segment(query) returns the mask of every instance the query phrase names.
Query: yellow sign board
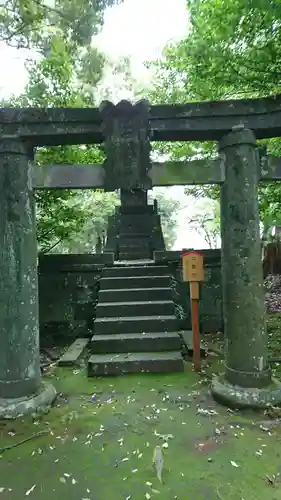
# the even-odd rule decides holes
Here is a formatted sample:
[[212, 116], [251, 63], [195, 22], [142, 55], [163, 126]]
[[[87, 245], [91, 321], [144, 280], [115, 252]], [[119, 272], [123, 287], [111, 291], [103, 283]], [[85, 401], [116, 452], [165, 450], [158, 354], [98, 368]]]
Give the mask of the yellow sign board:
[[182, 260], [183, 272], [183, 280], [187, 282], [199, 282], [204, 281], [204, 270], [203, 255], [199, 252], [191, 251], [185, 253], [181, 255]]

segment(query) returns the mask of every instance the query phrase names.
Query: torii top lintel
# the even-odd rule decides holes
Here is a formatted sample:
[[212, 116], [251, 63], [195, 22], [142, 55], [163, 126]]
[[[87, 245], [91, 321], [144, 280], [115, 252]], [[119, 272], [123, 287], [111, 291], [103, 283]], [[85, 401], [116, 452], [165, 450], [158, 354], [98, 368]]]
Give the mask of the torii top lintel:
[[[257, 138], [268, 138], [281, 136], [281, 94], [267, 98], [253, 99], [202, 102], [196, 102], [185, 104], [161, 105], [150, 106], [149, 111], [150, 137], [152, 141], [201, 141], [218, 140], [235, 126], [244, 124], [245, 127], [253, 130]], [[17, 135], [30, 142], [33, 146], [73, 144], [99, 143], [103, 142], [101, 113], [98, 108], [0, 108], [0, 135]]]

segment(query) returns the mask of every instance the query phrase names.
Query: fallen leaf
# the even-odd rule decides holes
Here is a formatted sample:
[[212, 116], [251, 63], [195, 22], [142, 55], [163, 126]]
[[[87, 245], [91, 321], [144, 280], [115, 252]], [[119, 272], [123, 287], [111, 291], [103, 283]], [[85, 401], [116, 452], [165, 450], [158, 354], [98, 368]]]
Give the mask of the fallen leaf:
[[202, 415], [209, 415], [207, 416], [214, 415], [218, 415], [218, 414], [215, 410], [211, 409], [207, 410], [209, 409], [198, 408], [197, 413], [197, 414]]
[[268, 475], [267, 474], [265, 478], [266, 480], [270, 485], [275, 486], [275, 477], [273, 476], [272, 478]]
[[29, 496], [31, 492], [32, 493], [33, 492], [36, 486], [36, 484], [34, 484], [30, 489], [26, 491], [25, 496]]
[[66, 481], [65, 477], [60, 477], [60, 479], [59, 479], [61, 483], [64, 483], [65, 485]]

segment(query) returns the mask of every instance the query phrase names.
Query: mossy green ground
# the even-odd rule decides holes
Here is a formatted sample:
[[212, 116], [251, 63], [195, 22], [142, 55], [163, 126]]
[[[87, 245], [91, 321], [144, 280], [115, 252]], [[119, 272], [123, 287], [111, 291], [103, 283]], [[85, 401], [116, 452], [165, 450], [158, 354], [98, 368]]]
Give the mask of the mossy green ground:
[[[48, 414], [26, 418], [20, 421], [0, 422], [0, 447], [15, 443], [43, 429], [49, 430], [49, 434], [31, 440], [4, 452], [0, 461], [0, 500], [21, 500], [25, 498], [48, 500], [66, 499], [71, 500], [139, 500], [143, 499], [180, 500], [252, 500], [281, 499], [281, 485], [278, 480], [278, 474], [281, 469], [281, 430], [278, 425], [269, 432], [260, 428], [260, 422], [265, 426], [266, 417], [261, 413], [230, 412], [225, 408], [214, 403], [208, 392], [209, 377], [193, 373], [189, 362], [185, 373], [172, 375], [132, 375], [116, 378], [87, 380], [85, 370], [56, 369], [51, 379], [61, 394]], [[152, 457], [155, 446], [167, 442], [168, 447], [163, 448], [164, 461], [163, 486], [159, 482], [152, 467]], [[215, 414], [201, 415], [200, 408]], [[26, 492], [35, 485], [33, 490], [26, 498]], [[266, 477], [275, 478], [273, 485]]]

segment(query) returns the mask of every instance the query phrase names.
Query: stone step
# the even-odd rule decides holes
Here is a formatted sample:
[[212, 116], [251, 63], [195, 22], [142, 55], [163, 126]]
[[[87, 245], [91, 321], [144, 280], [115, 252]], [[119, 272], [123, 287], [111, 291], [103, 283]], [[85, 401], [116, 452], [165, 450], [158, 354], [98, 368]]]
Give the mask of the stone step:
[[70, 366], [75, 365], [89, 342], [89, 338], [77, 338], [66, 351], [59, 359], [57, 364], [60, 366]]
[[137, 255], [141, 254], [145, 256], [150, 255], [150, 250], [149, 246], [144, 246], [140, 245], [134, 246], [123, 246], [119, 244], [119, 255], [122, 254], [128, 254]]
[[133, 227], [131, 228], [120, 229], [119, 236], [119, 240], [134, 239], [146, 240], [150, 240], [151, 236], [149, 232], [145, 231], [141, 231], [135, 232], [135, 230]]
[[130, 245], [134, 246], [139, 245], [149, 245], [150, 241], [150, 238], [144, 238], [137, 235], [133, 236], [134, 237], [128, 236], [121, 236], [120, 234], [119, 240], [119, 244], [126, 245]]
[[102, 274], [103, 277], [124, 277], [129, 276], [127, 277], [134, 276], [169, 276], [169, 268], [166, 266], [145, 265], [134, 266], [136, 265], [119, 266], [109, 267], [104, 268]]
[[120, 229], [119, 236], [119, 241], [130, 239], [139, 240], [146, 240], [150, 239], [151, 235], [151, 231], [147, 230], [148, 231], [145, 230], [139, 231], [136, 233], [134, 228], [127, 228], [127, 230], [123, 229], [124, 230]]
[[127, 373], [132, 373], [149, 372], [153, 373], [176, 372], [184, 372], [184, 362], [180, 352], [178, 351], [169, 351], [167, 352], [148, 352], [111, 354], [95, 354], [91, 356], [88, 362], [88, 376], [91, 377], [109, 375], [119, 375]]
[[122, 256], [127, 255], [134, 255], [132, 256], [138, 255], [136, 256], [140, 255], [145, 256], [143, 257], [148, 258], [147, 256], [151, 254], [149, 246], [145, 247], [141, 245], [132, 247], [119, 245], [118, 252], [119, 252], [119, 256], [122, 255]]
[[96, 318], [94, 322], [94, 334], [98, 335], [101, 334], [121, 334], [132, 333], [155, 332], [163, 331], [174, 332], [178, 330], [179, 322], [175, 315], [166, 315], [160, 316], [147, 316], [125, 317]]
[[150, 217], [154, 213], [154, 209], [153, 205], [121, 205], [119, 208], [119, 213], [123, 215], [131, 218], [134, 217], [139, 217], [143, 216]]
[[124, 248], [122, 249], [131, 248], [129, 249], [138, 248], [149, 248], [150, 242], [148, 239], [134, 238], [119, 238], [119, 248]]
[[136, 266], [140, 267], [141, 266], [154, 265], [154, 260], [152, 259], [138, 259], [131, 261], [123, 260], [114, 260], [113, 265], [117, 267], [124, 266]]
[[96, 309], [96, 317], [99, 318], [120, 317], [152, 316], [161, 315], [173, 315], [175, 311], [174, 301], [128, 301], [126, 302], [98, 302]]
[[152, 254], [150, 251], [151, 250], [143, 250], [135, 251], [131, 249], [129, 251], [125, 252], [123, 252], [125, 251], [119, 252], [119, 259], [122, 260], [130, 260], [143, 259], [147, 259], [151, 258]]
[[147, 244], [146, 246], [142, 245], [136, 245], [134, 246], [122, 245], [120, 242], [119, 247], [119, 256], [120, 254], [125, 255], [123, 254], [141, 255], [145, 254], [146, 256], [149, 255], [150, 255], [150, 248]]
[[171, 288], [166, 287], [158, 288], [143, 288], [125, 289], [121, 289], [99, 290], [99, 303], [107, 302], [115, 302], [119, 301], [124, 302], [132, 301], [159, 300], [172, 300], [172, 293]]
[[100, 280], [100, 290], [124, 289], [145, 288], [167, 288], [171, 285], [171, 280], [170, 276], [125, 276], [121, 277], [102, 277]]
[[164, 351], [173, 351], [180, 350], [183, 342], [178, 333], [170, 333], [164, 332], [162, 333], [157, 332], [153, 333], [137, 333], [102, 335], [95, 335], [92, 337], [90, 346], [92, 353], [101, 354], [106, 353], [122, 353]]

